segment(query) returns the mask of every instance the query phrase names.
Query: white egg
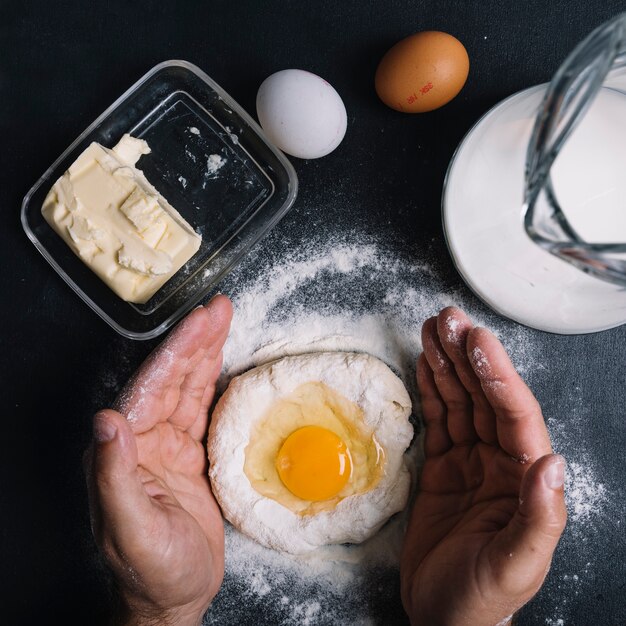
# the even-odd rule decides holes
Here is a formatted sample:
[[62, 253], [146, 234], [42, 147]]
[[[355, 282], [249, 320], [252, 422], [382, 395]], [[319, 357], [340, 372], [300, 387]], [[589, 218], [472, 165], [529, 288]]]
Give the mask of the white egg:
[[322, 157], [334, 150], [340, 143], [345, 135], [347, 124], [347, 115], [343, 101], [335, 89], [321, 77], [303, 70], [289, 69], [272, 74], [260, 86], [256, 101], [257, 114], [261, 125], [267, 136], [275, 145], [288, 154], [299, 158], [310, 159]]

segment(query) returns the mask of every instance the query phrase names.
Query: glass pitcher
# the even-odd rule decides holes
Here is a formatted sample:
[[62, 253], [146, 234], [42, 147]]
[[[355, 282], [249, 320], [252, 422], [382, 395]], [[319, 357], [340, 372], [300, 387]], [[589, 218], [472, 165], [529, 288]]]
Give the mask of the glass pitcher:
[[[554, 255], [596, 278], [626, 287], [626, 165], [624, 146], [626, 142], [626, 13], [622, 13], [596, 29], [574, 49], [551, 80], [539, 109], [527, 149], [524, 188], [523, 220], [526, 232], [534, 242]], [[570, 175], [557, 176], [562, 155], [577, 141], [575, 168], [570, 168]], [[585, 137], [576, 139], [577, 129], [592, 107], [596, 107], [595, 117], [602, 121], [602, 127], [588, 128]], [[575, 170], [578, 181], [571, 176]]]

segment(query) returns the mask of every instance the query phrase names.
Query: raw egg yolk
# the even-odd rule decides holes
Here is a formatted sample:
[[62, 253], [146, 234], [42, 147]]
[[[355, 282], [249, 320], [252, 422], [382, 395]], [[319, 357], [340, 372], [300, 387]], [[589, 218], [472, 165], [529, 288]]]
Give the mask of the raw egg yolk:
[[322, 501], [334, 497], [343, 489], [351, 474], [351, 465], [350, 454], [344, 441], [333, 432], [325, 428], [317, 426], [305, 426], [294, 431], [286, 439], [279, 450], [276, 460], [276, 468], [282, 482], [291, 493], [304, 500], [313, 501]]

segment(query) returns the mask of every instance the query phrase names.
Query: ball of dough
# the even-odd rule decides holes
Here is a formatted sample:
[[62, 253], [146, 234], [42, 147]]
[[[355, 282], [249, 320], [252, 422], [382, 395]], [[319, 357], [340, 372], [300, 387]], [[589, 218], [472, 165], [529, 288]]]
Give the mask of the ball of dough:
[[[406, 506], [410, 487], [410, 477], [404, 454], [413, 437], [410, 398], [401, 380], [381, 361], [369, 355], [356, 353], [326, 352], [284, 358], [255, 368], [233, 379], [215, 408], [208, 437], [209, 474], [213, 491], [226, 518], [238, 529], [267, 547], [291, 553], [305, 553], [327, 544], [360, 543], [375, 534], [388, 518]], [[350, 478], [345, 486], [338, 482], [339, 493], [325, 501], [305, 501], [293, 494], [281, 482], [275, 467], [278, 452], [291, 433], [305, 426], [315, 426], [312, 431], [327, 429], [333, 431], [351, 452]]]

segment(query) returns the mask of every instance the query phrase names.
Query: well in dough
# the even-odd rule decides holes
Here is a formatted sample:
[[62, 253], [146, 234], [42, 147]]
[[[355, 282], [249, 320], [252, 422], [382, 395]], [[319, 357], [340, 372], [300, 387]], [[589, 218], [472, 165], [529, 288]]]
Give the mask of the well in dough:
[[[367, 354], [334, 352], [288, 357], [257, 367], [233, 379], [214, 410], [208, 438], [209, 473], [213, 490], [225, 516], [235, 527], [267, 547], [292, 553], [305, 553], [327, 544], [360, 543], [374, 534], [390, 516], [404, 508], [408, 499], [410, 479], [404, 454], [414, 436], [410, 421], [411, 401], [401, 380], [381, 361]], [[323, 458], [327, 460], [325, 467], [310, 467]]]

